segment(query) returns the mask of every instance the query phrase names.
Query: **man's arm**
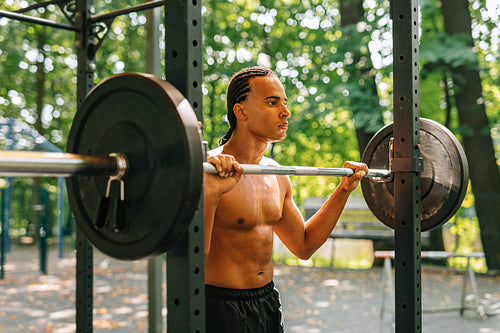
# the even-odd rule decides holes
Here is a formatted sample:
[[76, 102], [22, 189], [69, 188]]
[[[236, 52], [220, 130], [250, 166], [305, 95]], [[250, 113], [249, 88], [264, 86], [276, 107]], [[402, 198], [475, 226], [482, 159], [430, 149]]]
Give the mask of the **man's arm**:
[[208, 161], [215, 166], [219, 173], [218, 175], [208, 174], [204, 174], [204, 240], [205, 244], [204, 248], [205, 252], [205, 256], [207, 256], [209, 252], [211, 243], [211, 238], [213, 227], [215, 220], [215, 214], [220, 200], [223, 194], [231, 190], [239, 180], [244, 169], [235, 161], [234, 156], [221, 154], [208, 157]]
[[291, 183], [288, 177], [284, 177], [286, 182], [286, 194], [283, 207], [283, 215], [281, 220], [275, 225], [274, 230], [278, 236], [292, 253], [303, 260], [307, 259], [319, 249], [326, 241], [336, 225], [350, 194], [357, 186], [361, 178], [367, 173], [368, 169], [365, 164], [351, 162], [347, 162], [344, 166], [355, 170], [355, 174], [349, 177], [343, 177], [341, 182], [325, 203], [322, 206], [305, 224], [302, 215], [293, 200], [292, 195]]

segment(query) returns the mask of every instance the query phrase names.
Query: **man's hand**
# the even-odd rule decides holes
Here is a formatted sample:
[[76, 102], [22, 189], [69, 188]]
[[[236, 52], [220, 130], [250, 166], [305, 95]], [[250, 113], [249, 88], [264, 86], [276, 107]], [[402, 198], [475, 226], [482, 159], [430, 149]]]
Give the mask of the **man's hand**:
[[218, 175], [208, 174], [204, 174], [205, 189], [211, 191], [215, 194], [221, 195], [231, 190], [239, 180], [243, 172], [243, 168], [241, 166], [232, 155], [222, 154], [209, 156], [207, 161], [213, 165], [218, 172]]
[[355, 162], [349, 161], [344, 162], [344, 168], [349, 168], [353, 170], [354, 174], [350, 176], [346, 177], [342, 177], [341, 184], [343, 190], [347, 192], [351, 192], [358, 186], [359, 182], [368, 172], [368, 168], [366, 164], [362, 163]]

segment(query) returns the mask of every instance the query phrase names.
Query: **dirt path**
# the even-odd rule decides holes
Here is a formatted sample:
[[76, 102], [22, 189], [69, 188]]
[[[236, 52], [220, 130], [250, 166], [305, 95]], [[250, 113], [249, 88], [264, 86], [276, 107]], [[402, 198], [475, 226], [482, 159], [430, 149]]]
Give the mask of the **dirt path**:
[[[392, 316], [388, 312], [381, 321], [379, 315], [381, 300], [381, 269], [351, 270], [277, 265], [275, 271], [275, 283], [281, 294], [287, 332], [316, 333], [393, 332]], [[74, 253], [66, 254], [64, 259], [57, 259], [54, 249], [50, 253], [47, 276], [39, 273], [37, 248], [15, 248], [7, 256], [5, 268], [5, 279], [0, 281], [0, 332], [44, 332], [63, 333], [75, 331], [75, 264]], [[94, 332], [147, 332], [148, 313], [147, 302], [147, 263], [143, 261], [126, 262], [114, 260], [96, 253], [94, 261], [95, 267], [94, 288]], [[470, 310], [461, 318], [458, 311], [440, 313], [423, 313], [423, 333], [459, 332], [474, 333], [500, 333], [500, 315], [483, 319]], [[423, 309], [455, 306], [459, 304], [462, 285], [462, 274], [444, 269], [424, 268], [423, 273]], [[500, 277], [477, 276], [479, 296], [492, 298], [500, 302]]]

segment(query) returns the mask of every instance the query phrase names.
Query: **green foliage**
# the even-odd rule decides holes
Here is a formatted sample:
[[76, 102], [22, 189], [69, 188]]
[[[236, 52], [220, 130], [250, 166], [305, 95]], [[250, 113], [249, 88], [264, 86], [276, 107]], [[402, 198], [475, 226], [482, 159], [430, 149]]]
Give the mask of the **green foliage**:
[[[225, 99], [226, 87], [232, 75], [242, 68], [257, 65], [268, 66], [277, 72], [286, 88], [292, 114], [287, 139], [269, 147], [269, 153], [280, 163], [290, 165], [315, 165], [338, 167], [346, 160], [360, 160], [355, 129], [366, 125], [375, 131], [381, 125], [378, 118], [381, 112], [386, 123], [392, 119], [392, 83], [391, 26], [389, 16], [389, 1], [364, 1], [365, 16], [359, 23], [342, 29], [339, 0], [294, 0], [228, 1], [204, 0], [203, 5], [204, 69], [204, 137], [212, 149], [228, 128], [223, 118], [226, 113]], [[74, 33], [5, 19], [0, 20], [0, 116], [11, 117], [34, 125], [36, 121], [35, 78], [37, 63], [42, 60], [47, 82], [41, 122], [44, 136], [63, 150], [76, 108], [76, 56], [74, 48]], [[421, 0], [420, 4], [421, 16], [420, 64], [421, 68], [420, 95], [421, 115], [445, 123], [449, 117], [451, 129], [458, 134], [458, 121], [456, 113], [444, 99], [444, 84], [449, 67], [457, 66], [474, 66], [480, 69], [483, 84], [485, 104], [492, 128], [492, 136], [500, 141], [500, 92], [498, 15], [482, 1], [470, 1], [473, 26], [473, 48], [465, 37], [450, 37], [443, 34], [443, 23], [438, 0]], [[132, 13], [115, 19], [106, 35], [96, 57], [96, 83], [113, 74], [129, 71], [145, 71], [146, 13]], [[295, 199], [299, 205], [309, 196], [325, 196], [332, 192], [339, 178], [294, 178]], [[64, 18], [58, 6], [49, 5], [45, 11], [31, 11], [26, 14], [64, 22]], [[124, 6], [123, 0], [96, 1], [96, 13], [113, 11]], [[17, 0], [6, 0], [0, 6], [1, 10], [18, 10], [24, 2]], [[39, 34], [45, 34], [45, 44], [39, 51], [36, 41]], [[371, 80], [376, 81], [377, 99], [366, 83]], [[369, 62], [373, 63], [371, 71], [361, 71]], [[125, 5], [140, 4], [143, 0], [130, 0]]]
[[463, 35], [450, 36], [442, 32], [438, 32], [425, 39], [420, 48], [420, 54], [424, 68], [427, 63], [432, 64], [445, 64], [451, 67], [457, 67], [464, 66], [477, 68], [477, 56], [468, 44], [470, 37]]

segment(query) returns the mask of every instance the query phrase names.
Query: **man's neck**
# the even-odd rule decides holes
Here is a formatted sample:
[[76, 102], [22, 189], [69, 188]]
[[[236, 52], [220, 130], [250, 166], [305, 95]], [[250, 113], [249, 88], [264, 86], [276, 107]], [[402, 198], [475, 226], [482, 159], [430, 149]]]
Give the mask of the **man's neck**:
[[229, 140], [223, 147], [223, 152], [234, 156], [239, 163], [248, 164], [259, 164], [262, 158], [267, 147], [267, 143], [261, 141], [255, 140], [248, 140], [248, 137], [244, 139], [234, 134]]

